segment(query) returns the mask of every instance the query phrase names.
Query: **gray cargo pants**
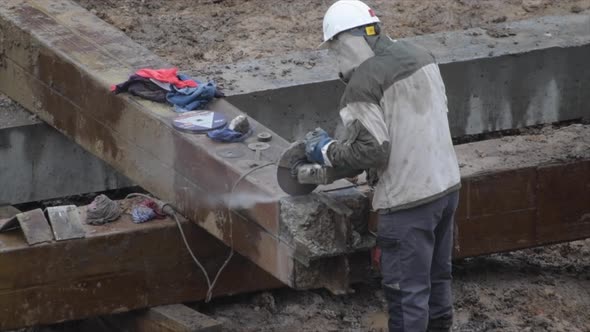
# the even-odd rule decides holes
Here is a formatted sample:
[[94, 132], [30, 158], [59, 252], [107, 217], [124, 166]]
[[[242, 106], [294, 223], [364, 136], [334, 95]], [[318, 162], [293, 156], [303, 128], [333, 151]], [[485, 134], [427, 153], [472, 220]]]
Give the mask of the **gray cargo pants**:
[[416, 207], [378, 216], [378, 244], [381, 249], [381, 268], [384, 293], [388, 304], [390, 332], [416, 332], [433, 331], [448, 331], [452, 323], [451, 262], [453, 242], [453, 217], [458, 204], [459, 192], [455, 191], [429, 203]]

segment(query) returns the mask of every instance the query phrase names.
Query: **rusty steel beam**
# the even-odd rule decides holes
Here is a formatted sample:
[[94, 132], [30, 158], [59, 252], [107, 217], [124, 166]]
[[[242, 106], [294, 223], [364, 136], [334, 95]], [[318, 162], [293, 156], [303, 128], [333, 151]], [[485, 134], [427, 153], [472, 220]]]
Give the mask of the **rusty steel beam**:
[[[521, 168], [500, 170], [462, 177], [462, 185], [459, 204], [455, 218], [458, 236], [455, 242], [454, 258], [458, 259], [498, 253], [590, 238], [590, 163], [590, 159], [551, 163]], [[376, 233], [378, 214], [372, 212], [369, 222], [369, 228]]]
[[459, 207], [456, 218], [459, 234], [459, 250], [455, 250], [455, 258], [469, 257], [514, 250], [582, 239], [590, 237], [590, 159], [547, 164], [511, 170], [507, 170], [464, 178]]
[[549, 127], [538, 133], [480, 141], [456, 146], [457, 155], [461, 166], [462, 182], [461, 198], [456, 217], [458, 228], [460, 250], [454, 253], [457, 258], [475, 256], [576, 240], [590, 237], [590, 151], [590, 126], [575, 124], [557, 129]]
[[[108, 88], [111, 84], [124, 81], [131, 72], [142, 67], [168, 67], [167, 63], [132, 41], [122, 33], [70, 1], [64, 0], [9, 0], [0, 3], [0, 90], [5, 93], [90, 152], [107, 162], [132, 180], [164, 200], [170, 202], [189, 219], [197, 223], [213, 235], [289, 286], [298, 287], [295, 274], [298, 265], [305, 267], [325, 253], [329, 256], [345, 254], [352, 250], [346, 243], [335, 250], [314, 251], [304, 245], [302, 240], [283, 232], [290, 228], [282, 225], [281, 198], [285, 196], [276, 183], [274, 165], [253, 171], [253, 165], [275, 161], [288, 142], [274, 133], [270, 149], [263, 151], [261, 161], [253, 162], [255, 155], [245, 144], [221, 144], [213, 142], [203, 135], [194, 135], [175, 131], [170, 122], [176, 115], [169, 107], [125, 95], [113, 95]], [[251, 197], [263, 196], [264, 203], [255, 203], [237, 213], [216, 206], [240, 178], [248, 173], [235, 190]], [[230, 118], [243, 113], [222, 99], [211, 104], [212, 109], [225, 113]], [[329, 210], [325, 205], [316, 205], [309, 215], [326, 216], [320, 209]], [[250, 118], [257, 132], [270, 130]], [[222, 153], [228, 149], [242, 158], [233, 159]], [[348, 220], [340, 218], [341, 222], [349, 224]]]
[[[29, 246], [21, 232], [16, 230], [0, 234], [0, 322], [0, 330], [12, 329], [41, 324], [48, 324], [160, 305], [202, 300], [206, 297], [208, 288], [202, 273], [195, 265], [183, 243], [175, 222], [169, 219], [158, 220], [142, 224], [134, 224], [128, 215], [123, 215], [118, 221], [102, 226], [83, 225], [87, 238], [57, 241]], [[213, 293], [217, 296], [281, 287], [282, 283], [243, 257], [237, 255], [230, 262], [220, 277]], [[183, 228], [193, 250], [210, 274], [214, 274], [223, 263], [228, 253], [228, 248], [199, 227], [189, 222], [183, 222]]]
[[[536, 134], [515, 136], [487, 140], [454, 146], [461, 168], [462, 185], [458, 209], [455, 217], [458, 233], [456, 239], [454, 257], [461, 258], [477, 256], [577, 240], [590, 237], [590, 165], [590, 126], [575, 124], [556, 129], [549, 127]], [[368, 221], [370, 230], [376, 231], [378, 216], [372, 213]]]

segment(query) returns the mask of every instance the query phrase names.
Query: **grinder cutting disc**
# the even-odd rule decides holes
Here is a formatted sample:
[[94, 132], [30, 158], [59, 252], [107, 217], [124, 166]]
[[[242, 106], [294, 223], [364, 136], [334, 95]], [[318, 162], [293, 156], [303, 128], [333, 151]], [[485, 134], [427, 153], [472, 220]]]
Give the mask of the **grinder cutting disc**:
[[292, 196], [305, 195], [311, 193], [319, 185], [313, 184], [302, 184], [297, 181], [296, 173], [293, 175], [292, 168], [299, 163], [307, 161], [305, 154], [305, 145], [303, 141], [298, 141], [291, 144], [290, 147], [285, 150], [279, 158], [277, 170], [277, 180], [279, 185], [283, 191]]

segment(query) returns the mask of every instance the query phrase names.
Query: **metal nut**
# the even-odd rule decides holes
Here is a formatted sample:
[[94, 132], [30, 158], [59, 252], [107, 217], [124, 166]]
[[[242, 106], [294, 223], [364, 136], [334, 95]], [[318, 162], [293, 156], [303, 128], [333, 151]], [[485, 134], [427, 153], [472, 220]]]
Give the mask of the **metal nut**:
[[258, 141], [263, 142], [268, 142], [272, 140], [272, 135], [270, 133], [266, 132], [262, 132], [257, 135], [257, 137]]

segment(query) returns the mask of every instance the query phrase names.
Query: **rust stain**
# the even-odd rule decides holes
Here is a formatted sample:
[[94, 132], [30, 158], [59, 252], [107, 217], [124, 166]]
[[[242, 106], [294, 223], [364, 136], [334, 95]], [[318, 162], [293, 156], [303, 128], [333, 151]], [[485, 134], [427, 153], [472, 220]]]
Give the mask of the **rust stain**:
[[117, 125], [125, 104], [117, 97], [112, 95], [103, 87], [99, 87], [89, 78], [82, 75], [71, 63], [67, 63], [57, 56], [46, 51], [42, 51], [39, 55], [37, 66], [39, 78], [46, 86], [37, 89], [37, 94], [45, 111], [53, 116], [53, 121], [52, 125], [70, 137], [79, 138], [90, 144], [100, 148], [94, 153], [108, 155], [111, 160], [116, 160], [119, 153], [119, 147], [111, 131], [98, 122], [97, 118], [111, 125]]

